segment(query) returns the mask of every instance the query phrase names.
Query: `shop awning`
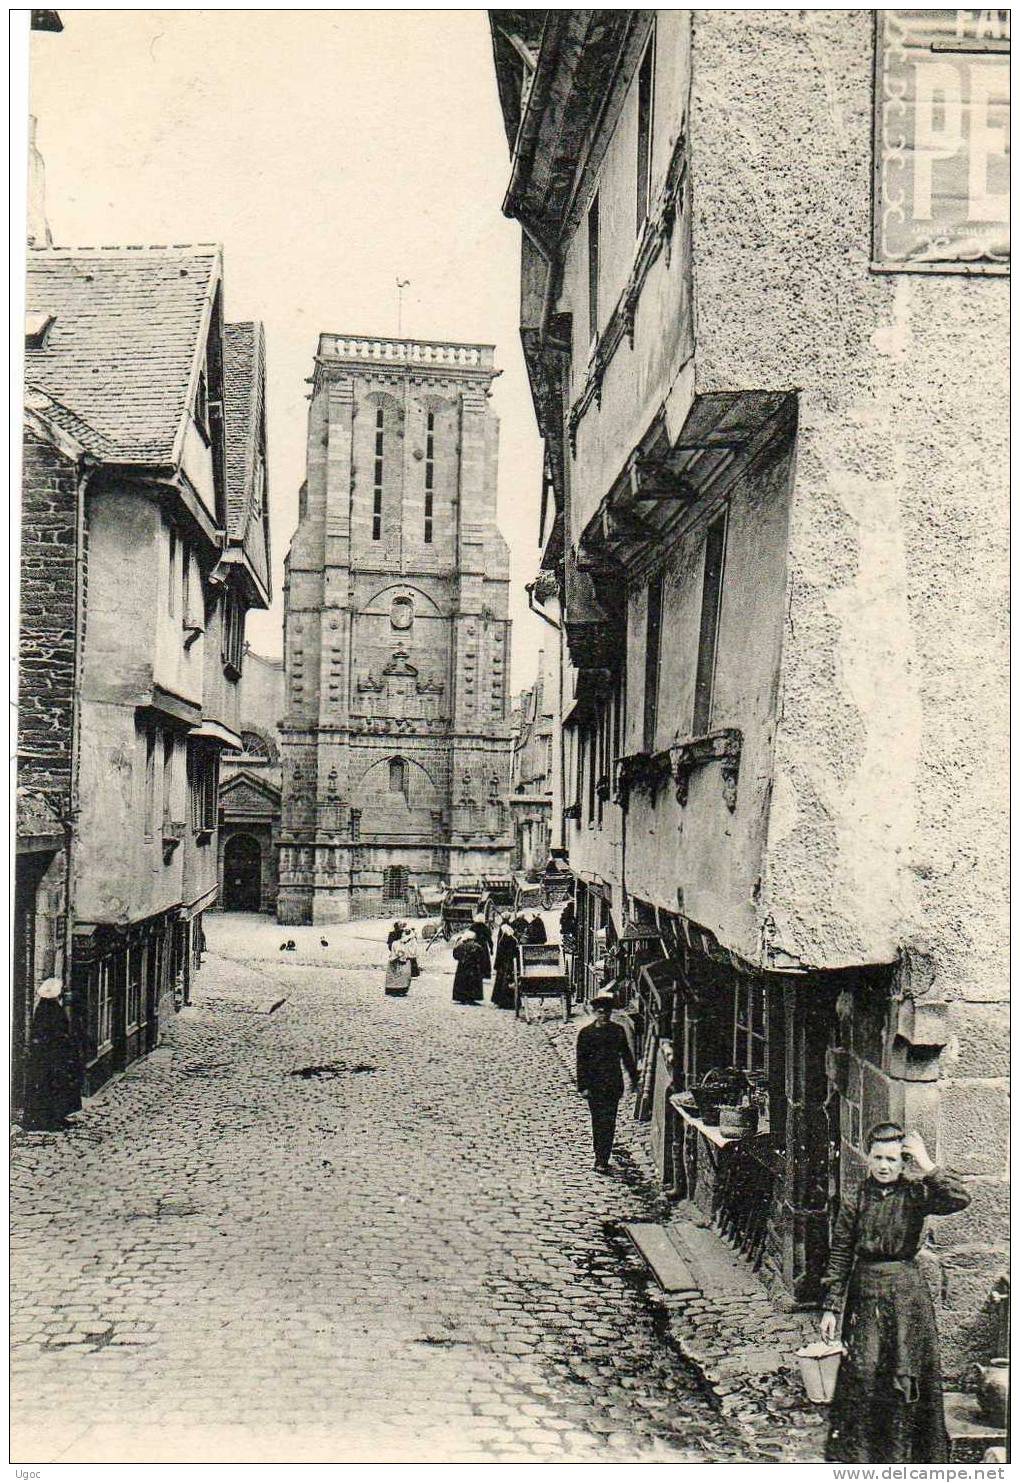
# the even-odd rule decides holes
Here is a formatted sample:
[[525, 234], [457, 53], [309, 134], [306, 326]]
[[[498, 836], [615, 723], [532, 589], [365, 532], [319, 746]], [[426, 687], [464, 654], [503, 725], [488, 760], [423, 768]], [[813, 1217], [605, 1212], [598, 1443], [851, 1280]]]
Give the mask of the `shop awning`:
[[621, 944], [627, 944], [657, 940], [661, 940], [661, 934], [658, 928], [651, 924], [628, 922], [620, 935], [619, 940]]
[[192, 727], [189, 731], [189, 737], [196, 739], [216, 740], [231, 750], [243, 751], [243, 743], [240, 736], [222, 723], [211, 719], [203, 719], [200, 724]]

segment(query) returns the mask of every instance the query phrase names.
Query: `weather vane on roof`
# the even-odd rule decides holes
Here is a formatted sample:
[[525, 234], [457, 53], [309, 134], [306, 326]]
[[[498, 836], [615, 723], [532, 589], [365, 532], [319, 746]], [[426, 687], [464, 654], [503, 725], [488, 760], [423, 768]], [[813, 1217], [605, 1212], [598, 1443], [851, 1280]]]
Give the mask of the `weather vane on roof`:
[[397, 276], [396, 282], [398, 297], [397, 331], [398, 339], [401, 335], [402, 331], [402, 302], [403, 290], [410, 285], [411, 280], [403, 280]]

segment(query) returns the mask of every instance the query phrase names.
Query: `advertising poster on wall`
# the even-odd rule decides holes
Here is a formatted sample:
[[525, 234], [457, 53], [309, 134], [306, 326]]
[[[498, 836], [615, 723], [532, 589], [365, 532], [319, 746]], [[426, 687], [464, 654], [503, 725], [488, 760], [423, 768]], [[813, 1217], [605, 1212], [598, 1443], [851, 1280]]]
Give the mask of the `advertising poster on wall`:
[[1009, 269], [1009, 10], [887, 10], [876, 12], [873, 265], [877, 270], [1004, 273]]

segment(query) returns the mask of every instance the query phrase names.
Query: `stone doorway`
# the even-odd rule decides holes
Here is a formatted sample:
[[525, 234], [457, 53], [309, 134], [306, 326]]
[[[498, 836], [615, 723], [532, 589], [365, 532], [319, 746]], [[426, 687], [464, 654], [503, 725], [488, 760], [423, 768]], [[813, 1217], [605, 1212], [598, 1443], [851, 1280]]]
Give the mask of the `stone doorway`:
[[223, 909], [229, 911], [261, 911], [262, 852], [258, 840], [248, 834], [236, 834], [229, 839], [224, 848], [223, 875]]

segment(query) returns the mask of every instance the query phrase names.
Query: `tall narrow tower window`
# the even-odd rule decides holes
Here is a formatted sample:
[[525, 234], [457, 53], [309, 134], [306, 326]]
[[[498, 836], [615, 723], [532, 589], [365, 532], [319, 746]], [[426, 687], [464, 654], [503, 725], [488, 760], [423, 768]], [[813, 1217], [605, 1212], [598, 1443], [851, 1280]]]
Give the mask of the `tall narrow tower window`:
[[382, 530], [383, 470], [384, 434], [384, 411], [380, 406], [376, 414], [375, 450], [374, 463], [372, 533], [372, 539], [376, 541], [381, 540]]
[[427, 545], [433, 542], [433, 531], [434, 473], [435, 475], [434, 451], [435, 414], [431, 412], [427, 413], [426, 433], [425, 480], [424, 509], [424, 540]]

